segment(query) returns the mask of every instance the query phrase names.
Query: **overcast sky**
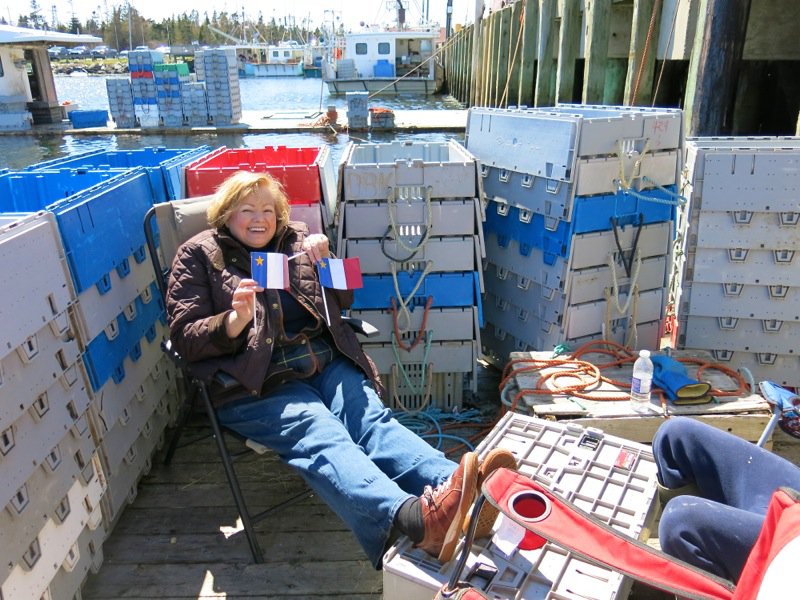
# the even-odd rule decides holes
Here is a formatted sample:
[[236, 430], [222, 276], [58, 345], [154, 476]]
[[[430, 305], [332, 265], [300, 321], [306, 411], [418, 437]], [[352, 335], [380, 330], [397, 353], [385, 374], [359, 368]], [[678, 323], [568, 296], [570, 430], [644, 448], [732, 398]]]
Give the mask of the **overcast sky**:
[[[299, 26], [305, 18], [315, 25], [324, 21], [330, 22], [332, 14], [341, 18], [346, 27], [354, 28], [362, 21], [369, 23], [385, 23], [393, 20], [393, 14], [387, 6], [394, 6], [394, 0], [293, 0], [289, 3], [281, 2], [266, 2], [262, 0], [168, 0], [130, 0], [131, 4], [145, 17], [159, 20], [196, 9], [202, 15], [206, 12], [210, 14], [215, 10], [231, 13], [244, 11], [246, 17], [257, 18], [259, 10], [267, 21], [273, 17], [278, 20], [291, 15]], [[38, 0], [42, 15], [49, 24], [51, 20], [52, 6], [56, 8], [59, 21], [66, 24], [74, 12], [81, 21], [88, 20], [93, 11], [100, 15], [111, 12], [113, 7], [126, 4], [123, 0], [43, 0]], [[453, 8], [452, 24], [473, 22], [475, 0], [452, 0]], [[16, 1], [0, 0], [3, 15], [11, 24], [15, 24], [20, 13], [30, 13], [30, 0]], [[430, 20], [445, 24], [447, 0], [429, 0], [428, 13]], [[406, 21], [410, 23], [417, 22], [423, 9], [423, 0], [405, 0], [407, 7]]]

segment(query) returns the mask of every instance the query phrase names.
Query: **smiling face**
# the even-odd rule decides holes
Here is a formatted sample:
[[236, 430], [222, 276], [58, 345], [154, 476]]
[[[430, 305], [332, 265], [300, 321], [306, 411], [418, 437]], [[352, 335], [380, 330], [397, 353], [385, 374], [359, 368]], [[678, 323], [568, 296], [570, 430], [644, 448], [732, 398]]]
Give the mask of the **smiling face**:
[[270, 242], [276, 232], [277, 224], [276, 202], [267, 186], [260, 185], [242, 199], [229, 217], [227, 224], [228, 228], [235, 238], [251, 248], [263, 248]]

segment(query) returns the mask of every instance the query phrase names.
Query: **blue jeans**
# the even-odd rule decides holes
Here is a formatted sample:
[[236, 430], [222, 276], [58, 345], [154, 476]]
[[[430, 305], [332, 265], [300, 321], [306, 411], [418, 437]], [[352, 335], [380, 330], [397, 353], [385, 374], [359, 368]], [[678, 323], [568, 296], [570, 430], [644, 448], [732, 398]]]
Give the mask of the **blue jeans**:
[[272, 449], [288, 464], [297, 470], [311, 488], [351, 529], [374, 566], [379, 569], [397, 510], [409, 498], [419, 496], [426, 485], [437, 486], [452, 474], [457, 465], [394, 419], [362, 372], [346, 357], [338, 357], [319, 374], [307, 379], [286, 383], [263, 399], [235, 401], [218, 409], [219, 420], [227, 427]]
[[800, 468], [788, 461], [745, 440], [693, 419], [676, 417], [663, 422], [654, 437], [652, 447], [657, 465], [659, 482], [667, 488], [676, 488], [695, 483], [701, 497], [679, 495], [667, 502], [659, 526], [659, 539], [662, 549], [667, 553], [736, 583], [760, 531], [771, 495], [779, 487], [789, 487], [800, 491]]

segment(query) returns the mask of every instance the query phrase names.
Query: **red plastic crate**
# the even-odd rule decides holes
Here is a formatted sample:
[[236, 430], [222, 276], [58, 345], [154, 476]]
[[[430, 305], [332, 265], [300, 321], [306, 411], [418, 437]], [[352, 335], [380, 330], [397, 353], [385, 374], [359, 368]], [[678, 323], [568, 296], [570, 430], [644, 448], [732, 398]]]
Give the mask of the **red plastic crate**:
[[140, 78], [145, 79], [154, 79], [153, 71], [132, 71], [130, 74], [131, 79], [136, 79]]
[[275, 146], [260, 148], [251, 148], [229, 149], [223, 146], [186, 167], [185, 171], [188, 197], [192, 197], [213, 194], [222, 182], [237, 171], [266, 172], [282, 183], [291, 204], [299, 204], [318, 203], [322, 201], [321, 176], [318, 162], [322, 151], [319, 147], [297, 147]]

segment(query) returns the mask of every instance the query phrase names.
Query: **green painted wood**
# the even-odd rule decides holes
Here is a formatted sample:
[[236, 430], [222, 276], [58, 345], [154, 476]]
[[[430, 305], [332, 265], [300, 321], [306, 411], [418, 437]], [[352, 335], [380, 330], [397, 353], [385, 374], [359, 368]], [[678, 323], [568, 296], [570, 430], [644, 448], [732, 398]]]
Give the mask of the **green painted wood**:
[[624, 105], [651, 105], [655, 66], [663, 0], [634, 0], [631, 36], [627, 71], [625, 83], [624, 100]]
[[584, 83], [582, 98], [582, 102], [586, 104], [602, 103], [606, 74], [605, 75], [608, 53], [608, 42], [611, 8], [611, 0], [586, 0], [586, 25]]
[[533, 106], [535, 81], [536, 53], [536, 48], [538, 37], [538, 0], [524, 0], [523, 32], [522, 37], [522, 55], [520, 73], [520, 80], [518, 106]]
[[684, 118], [686, 135], [693, 136], [722, 135], [730, 133], [733, 121], [732, 116], [739, 69], [746, 35], [751, 0], [732, 2], [721, 0], [701, 0], [696, 33], [688, 72]]
[[502, 12], [499, 11], [492, 14], [492, 19], [493, 23], [492, 30], [492, 43], [493, 51], [490, 76], [491, 86], [490, 98], [491, 106], [498, 106], [501, 92], [500, 85], [500, 69], [502, 62], [502, 54], [504, 50], [502, 36]]
[[556, 102], [561, 103], [569, 103], [573, 101], [576, 63], [579, 53], [581, 29], [581, 15], [579, 3], [572, 0], [559, 0], [561, 19], [559, 30], [558, 55], [558, 60], [556, 78]]
[[556, 36], [557, 30], [555, 25], [556, 11], [556, 0], [540, 0], [539, 15], [538, 58], [534, 102], [534, 106], [552, 106], [554, 102], [554, 90], [552, 85], [554, 73], [554, 51], [556, 43]]
[[610, 105], [622, 105], [625, 92], [626, 73], [628, 69], [627, 59], [617, 58], [608, 58], [606, 66], [606, 75], [604, 87], [603, 104]]

